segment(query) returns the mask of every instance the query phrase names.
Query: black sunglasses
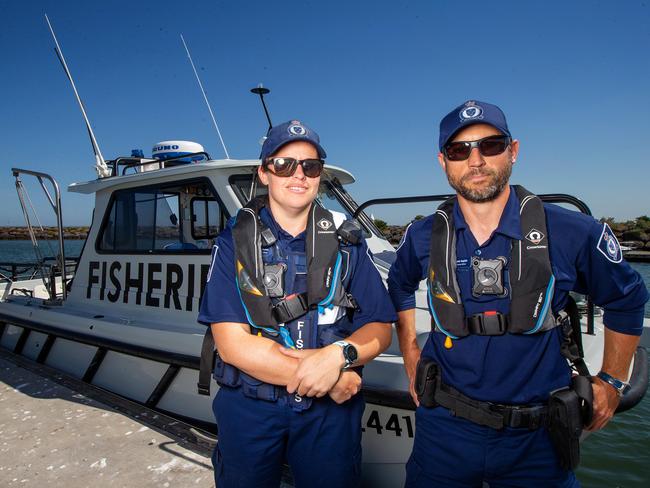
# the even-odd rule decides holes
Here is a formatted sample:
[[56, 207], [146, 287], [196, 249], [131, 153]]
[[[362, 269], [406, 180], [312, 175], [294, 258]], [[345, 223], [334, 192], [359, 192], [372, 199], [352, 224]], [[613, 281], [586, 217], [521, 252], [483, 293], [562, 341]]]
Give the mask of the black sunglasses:
[[457, 141], [449, 143], [443, 148], [443, 152], [447, 159], [453, 161], [460, 161], [468, 159], [473, 148], [477, 148], [482, 156], [495, 156], [504, 152], [511, 143], [511, 137], [504, 135], [492, 135], [476, 141]]
[[318, 177], [322, 173], [324, 162], [323, 160], [314, 158], [310, 159], [298, 160], [294, 158], [286, 157], [272, 157], [266, 159], [265, 166], [273, 165], [273, 173], [278, 176], [283, 177], [288, 177], [294, 175], [299, 163], [305, 176], [312, 178]]

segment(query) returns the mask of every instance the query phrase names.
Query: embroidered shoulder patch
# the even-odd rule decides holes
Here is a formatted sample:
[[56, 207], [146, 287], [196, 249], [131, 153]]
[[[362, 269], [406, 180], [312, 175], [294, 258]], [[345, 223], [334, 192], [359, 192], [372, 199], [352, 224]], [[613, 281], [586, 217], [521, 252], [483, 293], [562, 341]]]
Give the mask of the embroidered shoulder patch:
[[623, 254], [619, 242], [611, 229], [607, 224], [603, 224], [603, 229], [599, 240], [597, 244], [597, 249], [610, 261], [614, 263], [620, 263], [623, 259]]

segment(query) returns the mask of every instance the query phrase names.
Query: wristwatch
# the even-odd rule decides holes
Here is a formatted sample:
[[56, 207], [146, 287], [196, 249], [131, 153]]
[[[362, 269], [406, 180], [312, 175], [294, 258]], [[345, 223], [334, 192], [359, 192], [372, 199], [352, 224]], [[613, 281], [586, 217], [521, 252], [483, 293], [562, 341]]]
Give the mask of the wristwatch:
[[613, 387], [617, 392], [618, 396], [624, 395], [631, 388], [630, 384], [613, 377], [606, 372], [600, 371], [597, 375], [601, 380], [607, 383]]
[[355, 346], [345, 341], [337, 341], [333, 344], [340, 346], [342, 349], [343, 355], [345, 362], [345, 364], [342, 369], [344, 370], [349, 368], [357, 361], [358, 357], [358, 353]]

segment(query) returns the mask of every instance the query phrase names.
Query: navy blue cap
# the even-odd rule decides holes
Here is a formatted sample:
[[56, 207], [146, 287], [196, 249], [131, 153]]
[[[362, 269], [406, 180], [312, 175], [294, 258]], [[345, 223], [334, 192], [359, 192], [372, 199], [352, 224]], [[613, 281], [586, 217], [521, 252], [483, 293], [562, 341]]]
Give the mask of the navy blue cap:
[[319, 158], [323, 159], [327, 158], [325, 150], [321, 146], [318, 134], [298, 120], [292, 120], [272, 127], [269, 131], [262, 147], [260, 158], [263, 161], [274, 153], [283, 146], [289, 143], [297, 141], [305, 141], [311, 143], [317, 150]]
[[505, 115], [500, 108], [495, 105], [484, 102], [469, 100], [454, 109], [441, 120], [440, 124], [439, 147], [441, 151], [450, 139], [460, 130], [468, 126], [482, 123], [491, 125], [507, 136], [511, 137], [507, 124]]

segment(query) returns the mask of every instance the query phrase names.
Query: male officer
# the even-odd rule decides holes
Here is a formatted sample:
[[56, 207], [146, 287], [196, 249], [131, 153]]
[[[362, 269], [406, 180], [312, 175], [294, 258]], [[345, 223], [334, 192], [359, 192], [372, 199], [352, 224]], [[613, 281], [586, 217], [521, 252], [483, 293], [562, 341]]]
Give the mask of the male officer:
[[[451, 111], [440, 123], [439, 162], [457, 196], [441, 206], [435, 214], [409, 225], [389, 274], [389, 292], [398, 312], [398, 336], [414, 400], [418, 403], [414, 449], [407, 465], [407, 487], [480, 487], [484, 481], [492, 488], [504, 486], [579, 486], [570, 466], [575, 466], [575, 451], [563, 452], [578, 443], [558, 422], [560, 442], [552, 444], [554, 419], [568, 412], [562, 408], [572, 401], [577, 413], [589, 395], [579, 377], [570, 391], [571, 372], [561, 348], [568, 334], [564, 311], [571, 291], [589, 294], [596, 304], [604, 308], [605, 346], [601, 373], [593, 379], [593, 420], [589, 427], [593, 431], [605, 426], [615, 411], [628, 377], [628, 369], [642, 330], [643, 306], [649, 295], [640, 277], [622, 258], [620, 247], [610, 228], [585, 215], [542, 202], [523, 188], [508, 184], [520, 143], [512, 138], [503, 113], [497, 106], [477, 101], [469, 101]], [[421, 352], [415, 336], [414, 292], [423, 278], [427, 278], [429, 306], [433, 329]], [[553, 411], [548, 400], [552, 391], [563, 389], [553, 395]]]
[[279, 487], [282, 463], [288, 461], [297, 487], [353, 487], [359, 483], [361, 456], [361, 418], [364, 407], [359, 374], [347, 367], [364, 365], [389, 346], [391, 337], [391, 324], [397, 317], [365, 243], [360, 227], [320, 207], [315, 201], [326, 155], [315, 132], [295, 119], [272, 128], [263, 145], [258, 177], [268, 189], [268, 197], [252, 199], [236, 216], [218, 238], [198, 321], [210, 325], [218, 352], [214, 374], [221, 386], [213, 406], [219, 430], [219, 441], [213, 457], [216, 484], [221, 488], [238, 487]]

